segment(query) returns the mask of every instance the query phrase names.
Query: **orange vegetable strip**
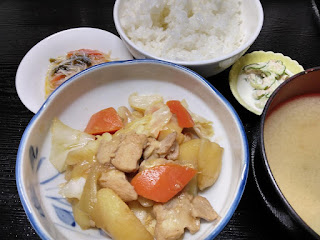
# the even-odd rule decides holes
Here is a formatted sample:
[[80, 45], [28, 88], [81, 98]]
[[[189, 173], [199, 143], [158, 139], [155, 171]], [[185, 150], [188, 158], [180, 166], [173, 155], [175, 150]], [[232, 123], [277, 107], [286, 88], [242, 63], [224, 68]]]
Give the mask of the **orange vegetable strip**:
[[191, 116], [187, 110], [181, 103], [180, 101], [176, 100], [171, 100], [166, 103], [172, 113], [176, 114], [179, 126], [185, 128], [189, 128], [194, 126], [194, 124], [193, 120]]
[[62, 84], [66, 79], [65, 80], [66, 76], [67, 75], [62, 74], [58, 74], [60, 75], [57, 75], [50, 80], [51, 89], [52, 87], [53, 89], [52, 91]]
[[184, 188], [197, 172], [195, 169], [186, 166], [182, 166], [177, 164], [170, 164], [161, 165], [146, 169], [144, 171], [140, 172], [132, 179], [131, 183], [134, 187], [137, 194], [146, 198], [154, 201], [163, 203], [168, 201]]
[[102, 110], [92, 115], [89, 121], [85, 130], [84, 131], [89, 134], [98, 135], [102, 134], [106, 132], [113, 133], [123, 127], [123, 123], [120, 117], [117, 112], [114, 108], [110, 107]]
[[80, 50], [76, 50], [68, 52], [67, 56], [68, 58], [72, 56], [73, 54], [77, 54], [77, 53], [81, 54], [85, 53], [83, 54], [92, 55], [102, 55], [104, 54], [98, 51], [99, 50], [83, 49], [78, 49]]
[[56, 82], [66, 77], [66, 75], [62, 74], [58, 75], [57, 75], [53, 78], [52, 78], [51, 82]]

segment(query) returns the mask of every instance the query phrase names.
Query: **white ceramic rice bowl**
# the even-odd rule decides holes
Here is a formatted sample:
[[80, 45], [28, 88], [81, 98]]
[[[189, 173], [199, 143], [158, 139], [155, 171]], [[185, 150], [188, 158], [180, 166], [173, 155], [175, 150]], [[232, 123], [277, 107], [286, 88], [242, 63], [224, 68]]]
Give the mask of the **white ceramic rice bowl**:
[[[116, 0], [113, 12], [114, 23], [118, 33], [123, 42], [130, 52], [136, 59], [154, 59], [167, 61], [187, 67], [200, 74], [204, 77], [209, 77], [218, 74], [231, 66], [245, 53], [258, 37], [263, 26], [264, 18], [264, 13], [260, 0], [243, 0], [241, 9], [243, 13], [243, 29], [241, 30], [245, 36], [243, 44], [236, 49], [229, 53], [221, 55], [212, 59], [205, 60], [191, 61], [172, 60], [160, 57], [144, 50], [129, 38], [122, 27], [120, 21], [120, 10], [123, 6], [125, 0]], [[214, 23], [206, 23], [210, 25]]]
[[106, 107], [118, 107], [122, 105], [128, 106], [128, 96], [133, 92], [144, 94], [159, 93], [167, 100], [172, 99], [186, 99], [191, 111], [213, 121], [215, 134], [212, 140], [220, 144], [224, 149], [221, 173], [216, 183], [209, 189], [200, 194], [207, 198], [221, 217], [220, 221], [210, 222], [201, 221], [201, 230], [193, 235], [186, 231], [184, 239], [211, 239], [217, 236], [231, 218], [242, 196], [246, 182], [249, 164], [248, 146], [245, 132], [242, 124], [236, 112], [222, 95], [204, 79], [197, 74], [186, 68], [169, 63], [155, 60], [134, 60], [130, 61], [107, 63], [95, 66], [76, 75], [61, 85], [47, 100], [30, 122], [25, 131], [21, 140], [18, 152], [16, 166], [16, 182], [22, 204], [33, 227], [42, 239], [108, 239], [107, 235], [101, 230], [93, 229], [84, 231], [75, 223], [70, 204], [58, 194], [60, 184], [64, 182], [64, 175], [58, 173], [49, 160], [51, 137], [49, 130], [52, 118], [56, 117], [69, 126], [76, 129], [83, 130], [92, 114]]

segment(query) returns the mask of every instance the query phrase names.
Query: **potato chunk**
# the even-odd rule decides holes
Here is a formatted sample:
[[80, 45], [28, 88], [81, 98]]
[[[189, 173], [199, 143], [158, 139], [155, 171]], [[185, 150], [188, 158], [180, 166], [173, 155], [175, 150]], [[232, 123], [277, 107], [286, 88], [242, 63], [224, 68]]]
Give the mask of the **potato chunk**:
[[152, 206], [148, 207], [145, 207], [140, 204], [139, 201], [132, 201], [128, 203], [128, 205], [131, 210], [135, 215], [142, 223], [150, 233], [151, 234], [154, 236], [154, 233], [156, 222], [155, 218], [152, 212]]
[[72, 204], [73, 215], [74, 215], [75, 220], [79, 226], [83, 229], [88, 229], [92, 227], [94, 227], [93, 221], [91, 221], [89, 215], [85, 212], [84, 212], [78, 207], [78, 203], [74, 203], [76, 204]]
[[102, 172], [107, 170], [105, 166], [98, 163], [94, 163], [96, 164], [93, 164], [88, 175], [86, 182], [84, 186], [82, 194], [78, 205], [79, 209], [90, 216], [93, 210], [96, 203], [96, 196], [98, 189], [98, 180]]
[[[199, 139], [192, 139], [192, 140], [185, 142], [180, 145], [180, 150], [178, 160], [182, 163], [191, 164], [196, 170], [198, 167], [198, 158], [201, 140]], [[198, 191], [197, 190], [197, 175], [193, 177], [193, 178], [184, 189], [187, 192], [193, 195], [196, 195]]]
[[194, 168], [197, 168], [197, 161], [200, 147], [201, 141], [201, 139], [192, 139], [192, 140], [185, 142], [180, 145], [180, 150], [178, 160], [184, 162], [192, 164]]
[[146, 229], [140, 221], [129, 208], [114, 191], [108, 188], [104, 188], [99, 190], [97, 194], [97, 202], [93, 212], [92, 217], [97, 227], [101, 228], [112, 236], [113, 239], [118, 240], [153, 240], [152, 236]]
[[200, 190], [204, 190], [204, 189], [213, 185], [216, 181], [220, 173], [222, 164], [222, 160], [223, 148], [219, 146], [219, 144], [210, 141], [202, 138], [199, 151], [198, 162], [198, 177], [197, 175], [198, 186]]

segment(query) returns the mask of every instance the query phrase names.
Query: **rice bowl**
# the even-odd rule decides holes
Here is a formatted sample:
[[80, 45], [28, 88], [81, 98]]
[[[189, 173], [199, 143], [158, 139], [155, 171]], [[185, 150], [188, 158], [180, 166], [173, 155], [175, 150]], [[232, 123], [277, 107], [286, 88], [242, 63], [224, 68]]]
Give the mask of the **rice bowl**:
[[227, 54], [238, 48], [244, 41], [246, 36], [242, 30], [243, 21], [242, 0], [196, 1], [180, 1], [164, 0], [158, 1], [134, 0], [124, 1], [123, 7], [119, 11], [121, 25], [127, 36], [139, 47], [156, 56], [170, 60], [189, 61], [205, 60], [210, 59]]
[[[180, 1], [180, 2], [164, 0], [160, 1], [149, 1], [139, 0], [127, 5], [128, 1], [116, 0], [113, 13], [115, 25], [119, 35], [130, 52], [137, 59], [155, 59], [167, 61], [187, 67], [206, 77], [217, 74], [229, 67], [245, 53], [257, 38], [261, 30], [263, 23], [263, 10], [259, 0], [250, 0], [244, 1], [240, 0], [220, 1], [222, 0], [210, 1], [201, 1], [201, 4], [197, 1]], [[227, 27], [224, 22], [228, 22]]]

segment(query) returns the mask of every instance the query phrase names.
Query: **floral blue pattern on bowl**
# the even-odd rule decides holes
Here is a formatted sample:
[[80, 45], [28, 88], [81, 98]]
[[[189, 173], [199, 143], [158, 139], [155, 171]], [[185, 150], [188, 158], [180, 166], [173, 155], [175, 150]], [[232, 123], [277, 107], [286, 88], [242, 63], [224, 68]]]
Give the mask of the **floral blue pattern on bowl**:
[[122, 62], [111, 62], [95, 66], [76, 75], [64, 83], [52, 93], [44, 104], [31, 120], [22, 137], [18, 151], [16, 166], [16, 176], [17, 186], [21, 201], [27, 215], [33, 227], [42, 239], [111, 239], [102, 230], [96, 229], [82, 230], [73, 218], [71, 205], [59, 193], [59, 185], [65, 182], [64, 175], [59, 173], [49, 161], [51, 142], [50, 124], [53, 118], [57, 117], [68, 126], [76, 129], [83, 130], [92, 114], [106, 107], [112, 106], [116, 108], [124, 105], [128, 106], [128, 97], [132, 92], [149, 93], [157, 93], [169, 99], [186, 99], [191, 110], [211, 120], [214, 124], [215, 135], [213, 140], [218, 142], [225, 149], [221, 173], [215, 185], [201, 194], [208, 199], [221, 217], [219, 221], [212, 223], [203, 223], [199, 232], [193, 235], [186, 233], [184, 239], [211, 239], [218, 235], [231, 218], [241, 198], [245, 186], [248, 173], [249, 159], [247, 139], [243, 126], [237, 114], [226, 99], [202, 77], [188, 69], [174, 64], [155, 60], [133, 60]]

